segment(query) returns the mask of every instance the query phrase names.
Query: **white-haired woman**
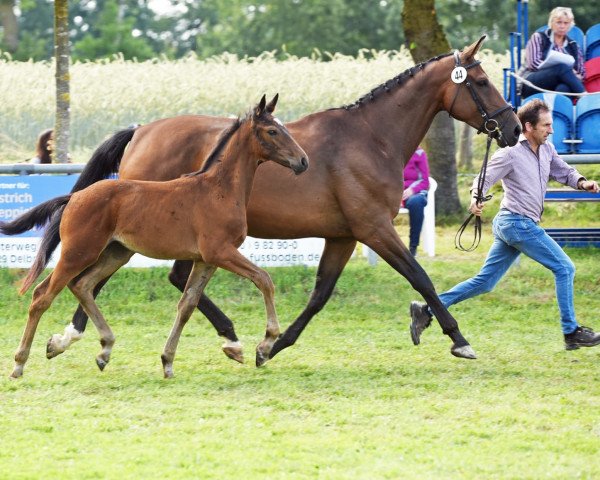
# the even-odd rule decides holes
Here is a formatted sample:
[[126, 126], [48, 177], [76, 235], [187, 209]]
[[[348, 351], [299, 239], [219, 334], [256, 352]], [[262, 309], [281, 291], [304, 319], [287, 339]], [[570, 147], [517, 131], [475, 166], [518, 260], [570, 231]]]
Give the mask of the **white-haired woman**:
[[[582, 81], [585, 75], [583, 55], [575, 40], [570, 38], [567, 33], [574, 24], [574, 16], [571, 9], [566, 7], [556, 7], [551, 11], [548, 24], [549, 28], [542, 32], [535, 32], [531, 37], [526, 46], [526, 69], [523, 75], [527, 80], [542, 89], [570, 93], [581, 93], [585, 91]], [[535, 89], [523, 83], [522, 96], [526, 97], [539, 92]]]

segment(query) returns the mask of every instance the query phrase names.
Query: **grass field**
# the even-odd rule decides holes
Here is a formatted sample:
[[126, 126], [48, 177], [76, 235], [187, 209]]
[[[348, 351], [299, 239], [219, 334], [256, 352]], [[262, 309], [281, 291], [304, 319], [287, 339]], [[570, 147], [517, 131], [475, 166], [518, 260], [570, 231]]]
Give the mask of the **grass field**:
[[[185, 330], [175, 362], [175, 379], [163, 380], [159, 356], [173, 319], [178, 295], [168, 284], [165, 269], [121, 270], [98, 300], [118, 338], [111, 362], [103, 373], [93, 363], [99, 346], [93, 327], [71, 350], [51, 361], [45, 360], [45, 342], [52, 333], [62, 331], [76, 304], [66, 291], [43, 318], [22, 380], [8, 380], [31, 294], [18, 298], [15, 285], [23, 272], [0, 269], [0, 478], [131, 479], [147, 478], [338, 479], [533, 479], [600, 478], [600, 369], [600, 348], [566, 352], [563, 348], [551, 273], [528, 259], [521, 260], [493, 293], [456, 305], [452, 311], [480, 358], [472, 362], [450, 356], [450, 342], [435, 324], [424, 333], [421, 346], [413, 347], [408, 334], [408, 302], [416, 296], [406, 282], [382, 262], [372, 268], [360, 256], [350, 262], [326, 308], [315, 318], [296, 345], [284, 351], [259, 370], [252, 366], [253, 352], [265, 329], [261, 295], [248, 282], [220, 271], [208, 287], [208, 294], [233, 318], [246, 349], [247, 365], [235, 364], [220, 352], [220, 340], [199, 314], [195, 314]], [[440, 291], [477, 272], [491, 240], [488, 222], [482, 246], [472, 254], [459, 253], [452, 246], [455, 227], [438, 229], [438, 256], [420, 259]], [[600, 329], [600, 267], [597, 250], [572, 248], [569, 252], [578, 268], [575, 299], [580, 322]], [[312, 288], [315, 270], [311, 268], [270, 269], [277, 288], [277, 303], [282, 325], [287, 326], [303, 307]]]

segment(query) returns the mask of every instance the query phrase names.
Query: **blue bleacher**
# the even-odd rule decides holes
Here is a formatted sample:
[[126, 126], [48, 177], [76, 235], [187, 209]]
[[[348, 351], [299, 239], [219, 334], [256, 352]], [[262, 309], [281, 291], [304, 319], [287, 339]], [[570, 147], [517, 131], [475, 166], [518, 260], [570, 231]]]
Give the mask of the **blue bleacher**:
[[577, 152], [582, 154], [595, 153], [600, 152], [600, 95], [588, 95], [580, 98], [577, 103], [576, 108], [576, 137], [582, 141], [577, 146]]
[[[591, 26], [585, 33], [577, 26], [572, 26], [567, 35], [577, 42], [583, 53], [587, 75], [583, 82], [588, 92], [599, 92], [575, 98], [558, 92], [552, 93], [541, 92], [524, 99], [519, 94], [517, 80], [511, 75], [517, 73], [522, 66], [522, 59], [526, 44], [530, 37], [528, 31], [528, 1], [516, 0], [517, 14], [517, 32], [510, 32], [510, 68], [504, 68], [504, 88], [505, 98], [516, 108], [534, 98], [540, 98], [548, 104], [552, 110], [554, 135], [549, 139], [555, 146], [559, 154], [569, 163], [600, 163], [600, 23]], [[536, 32], [542, 32], [550, 28], [546, 25], [537, 28]]]
[[566, 96], [558, 94], [540, 93], [528, 97], [522, 101], [522, 105], [533, 99], [538, 98], [548, 104], [552, 111], [554, 133], [549, 140], [553, 143], [556, 149], [559, 154], [566, 154], [573, 153], [571, 140], [574, 132], [573, 123], [573, 103]]
[[600, 56], [600, 24], [596, 24], [589, 28], [586, 33], [585, 54], [585, 59], [588, 60]]

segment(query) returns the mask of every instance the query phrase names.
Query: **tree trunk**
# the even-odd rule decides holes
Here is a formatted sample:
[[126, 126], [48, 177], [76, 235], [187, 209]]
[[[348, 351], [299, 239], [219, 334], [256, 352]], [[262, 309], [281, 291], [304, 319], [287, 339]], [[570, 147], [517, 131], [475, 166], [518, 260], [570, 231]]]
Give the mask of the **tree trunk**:
[[68, 163], [68, 155], [70, 131], [70, 83], [69, 64], [70, 60], [69, 43], [68, 14], [68, 0], [56, 0], [55, 5], [54, 32], [56, 68], [55, 74], [56, 86], [56, 110], [54, 134], [55, 150], [54, 149], [55, 160], [59, 163]]
[[460, 123], [459, 132], [458, 163], [460, 167], [470, 170], [473, 168], [473, 151], [472, 146], [474, 129], [465, 123]]
[[0, 0], [0, 15], [1, 23], [4, 33], [2, 43], [8, 52], [13, 53], [18, 49], [18, 24], [16, 16], [13, 9], [15, 4], [15, 0]]
[[[445, 214], [458, 213], [462, 211], [459, 199], [457, 186], [456, 149], [453, 119], [445, 112], [441, 112], [435, 118], [425, 138], [423, 145], [428, 155], [432, 177], [439, 183], [436, 192], [436, 210], [440, 213]], [[402, 23], [409, 50], [415, 64], [449, 51], [450, 46], [442, 27], [437, 20], [434, 0], [405, 0], [402, 13]]]

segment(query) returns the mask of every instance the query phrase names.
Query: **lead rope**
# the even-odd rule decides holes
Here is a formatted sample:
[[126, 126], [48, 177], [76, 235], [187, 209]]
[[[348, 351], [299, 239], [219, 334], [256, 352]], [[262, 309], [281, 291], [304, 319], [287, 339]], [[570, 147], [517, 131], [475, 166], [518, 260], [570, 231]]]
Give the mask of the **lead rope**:
[[[470, 215], [463, 223], [460, 227], [455, 237], [455, 247], [460, 250], [466, 252], [470, 252], [476, 249], [480, 242], [482, 234], [482, 221], [480, 216], [477, 216], [471, 213]], [[487, 143], [485, 156], [482, 165], [478, 180], [477, 189], [475, 197], [478, 203], [482, 203], [488, 201], [492, 198], [492, 195], [483, 196], [483, 191], [487, 169], [488, 159], [492, 140], [491, 131], [487, 138]], [[474, 231], [474, 236], [473, 241], [469, 247], [465, 248], [462, 243], [461, 239], [462, 235], [473, 218], [475, 216]]]

